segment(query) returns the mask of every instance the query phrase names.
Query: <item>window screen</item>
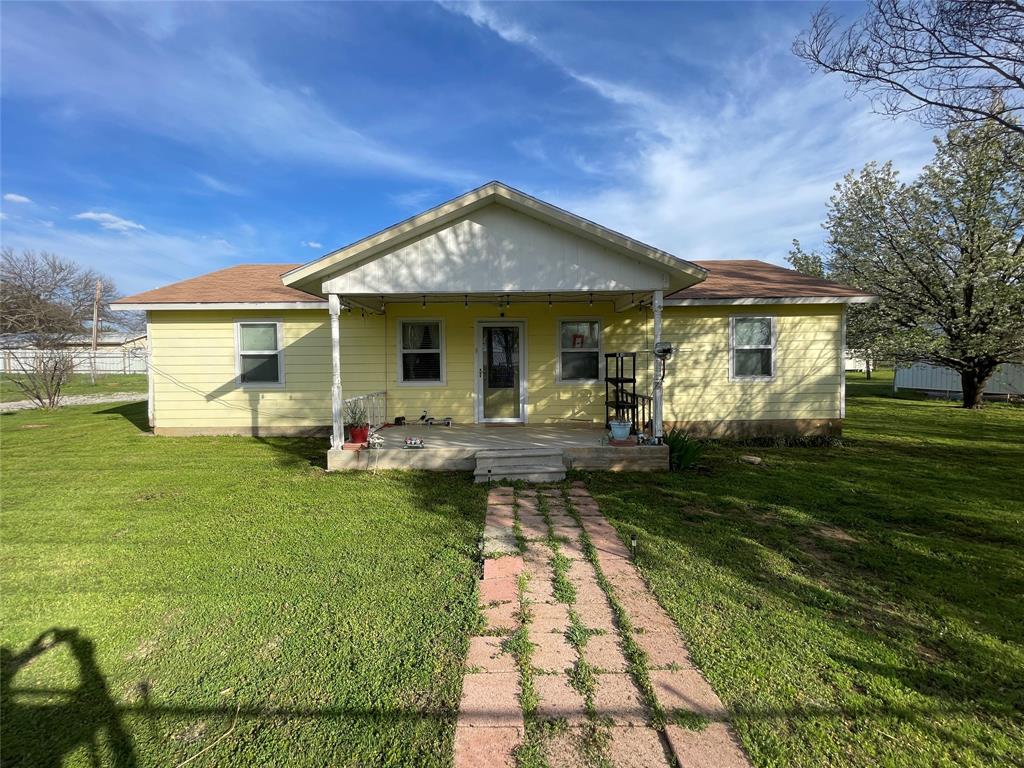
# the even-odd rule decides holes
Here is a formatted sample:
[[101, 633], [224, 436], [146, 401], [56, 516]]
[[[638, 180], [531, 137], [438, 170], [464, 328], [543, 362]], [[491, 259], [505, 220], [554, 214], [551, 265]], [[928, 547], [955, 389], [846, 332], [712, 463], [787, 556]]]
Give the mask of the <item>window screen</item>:
[[732, 321], [732, 336], [733, 374], [734, 378], [769, 378], [773, 376], [774, 369], [773, 328], [773, 317], [734, 317]]
[[587, 381], [599, 379], [600, 373], [600, 327], [598, 321], [586, 320], [584, 321], [561, 321], [559, 331], [560, 357], [560, 381]]
[[279, 326], [276, 322], [238, 323], [239, 358], [238, 363], [239, 379], [241, 383], [253, 383], [274, 384], [282, 382], [282, 371]]
[[441, 361], [441, 326], [439, 321], [410, 321], [401, 323], [400, 369], [403, 382], [442, 382]]

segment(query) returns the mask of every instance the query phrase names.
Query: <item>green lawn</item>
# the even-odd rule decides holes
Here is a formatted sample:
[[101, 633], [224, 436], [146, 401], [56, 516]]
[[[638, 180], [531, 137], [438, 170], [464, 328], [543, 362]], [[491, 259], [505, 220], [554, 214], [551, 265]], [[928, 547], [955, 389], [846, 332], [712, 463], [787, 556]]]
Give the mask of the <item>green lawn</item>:
[[144, 402], [3, 415], [2, 424], [3, 512], [0, 553], [2, 605], [2, 749], [4, 766], [90, 765], [88, 743], [97, 740], [101, 765], [174, 766], [231, 732], [190, 765], [448, 766], [467, 641], [477, 619], [474, 558], [485, 505], [484, 493], [466, 474], [328, 475], [320, 469], [326, 446], [319, 441], [230, 438], [164, 439], [143, 434]]
[[[75, 374], [61, 392], [66, 395], [105, 394], [127, 392], [147, 393], [147, 376], [143, 374], [113, 374], [97, 375], [95, 384], [92, 385], [89, 374]], [[13, 384], [12, 377], [5, 375], [0, 375], [0, 402], [10, 402], [28, 399], [20, 388]]]
[[[473, 560], [485, 499], [468, 474], [327, 475], [320, 469], [325, 445], [317, 441], [232, 438], [161, 438], [144, 435], [145, 404], [120, 404], [2, 415], [3, 518], [0, 527], [3, 669], [2, 749], [5, 765], [90, 764], [87, 744], [96, 738], [102, 765], [173, 765], [211, 747], [188, 765], [448, 765], [466, 641], [476, 621]], [[737, 716], [736, 726], [757, 767], [1004, 765], [1024, 763], [1024, 408], [996, 404], [974, 413], [943, 402], [890, 398], [887, 378], [871, 384], [852, 378], [844, 446], [829, 448], [712, 448], [701, 472], [658, 475], [588, 474], [591, 489], [622, 534], [640, 533], [640, 566], [688, 638], [696, 659]], [[737, 462], [741, 452], [761, 455], [761, 467]]]
[[[871, 383], [851, 376], [843, 448], [714, 448], [704, 457], [705, 470], [662, 477], [595, 475], [588, 478], [596, 498], [623, 535], [639, 534], [641, 568], [691, 644], [696, 661], [737, 716], [735, 725], [757, 766], [1024, 766], [1024, 407], [991, 405], [981, 412], [964, 411], [946, 402], [891, 398], [891, 375]], [[743, 452], [762, 456], [761, 467], [737, 462]]]

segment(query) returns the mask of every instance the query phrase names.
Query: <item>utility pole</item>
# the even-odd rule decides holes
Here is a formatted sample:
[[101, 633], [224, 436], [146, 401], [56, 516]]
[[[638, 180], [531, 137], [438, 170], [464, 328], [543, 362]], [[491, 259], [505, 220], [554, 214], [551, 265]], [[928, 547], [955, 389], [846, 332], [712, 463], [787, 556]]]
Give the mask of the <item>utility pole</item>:
[[94, 386], [96, 382], [96, 359], [98, 339], [99, 313], [99, 306], [101, 295], [101, 280], [96, 280], [92, 321], [92, 331], [90, 368], [91, 372], [91, 382]]

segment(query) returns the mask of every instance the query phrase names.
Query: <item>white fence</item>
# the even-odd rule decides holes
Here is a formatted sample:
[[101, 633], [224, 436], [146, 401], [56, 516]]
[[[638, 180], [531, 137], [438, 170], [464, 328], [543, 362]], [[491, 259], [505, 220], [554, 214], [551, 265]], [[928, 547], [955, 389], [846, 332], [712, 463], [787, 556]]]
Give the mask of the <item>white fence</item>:
[[[894, 383], [894, 390], [907, 389], [947, 393], [951, 395], [963, 396], [960, 375], [952, 369], [921, 363], [915, 363], [907, 367], [898, 367], [895, 372]], [[985, 388], [985, 395], [1016, 396], [1024, 395], [1024, 364], [1003, 364], [995, 372]]]
[[[98, 350], [95, 356], [96, 373], [104, 375], [146, 373], [147, 369], [146, 357], [147, 349], [143, 347], [119, 348], [115, 350]], [[31, 367], [37, 355], [46, 355], [47, 351], [41, 350], [22, 349], [18, 350], [3, 350], [0, 354], [0, 373], [18, 374]], [[72, 352], [74, 373], [87, 374], [91, 372], [91, 351], [79, 351]]]

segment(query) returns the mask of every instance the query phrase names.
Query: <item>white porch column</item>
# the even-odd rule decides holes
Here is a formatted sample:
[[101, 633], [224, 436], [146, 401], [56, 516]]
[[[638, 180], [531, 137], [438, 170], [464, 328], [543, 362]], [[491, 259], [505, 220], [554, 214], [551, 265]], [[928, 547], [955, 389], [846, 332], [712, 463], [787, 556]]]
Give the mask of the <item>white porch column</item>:
[[340, 297], [336, 294], [328, 294], [331, 327], [332, 353], [332, 449], [342, 449], [344, 442], [344, 426], [342, 410], [341, 358], [340, 353]]
[[[652, 406], [653, 436], [657, 439], [663, 438], [663, 386], [664, 362], [655, 356], [654, 361], [654, 373], [655, 377], [652, 394], [653, 401]], [[653, 334], [655, 349], [661, 340], [663, 299], [663, 290], [654, 290], [652, 297], [653, 325]]]

